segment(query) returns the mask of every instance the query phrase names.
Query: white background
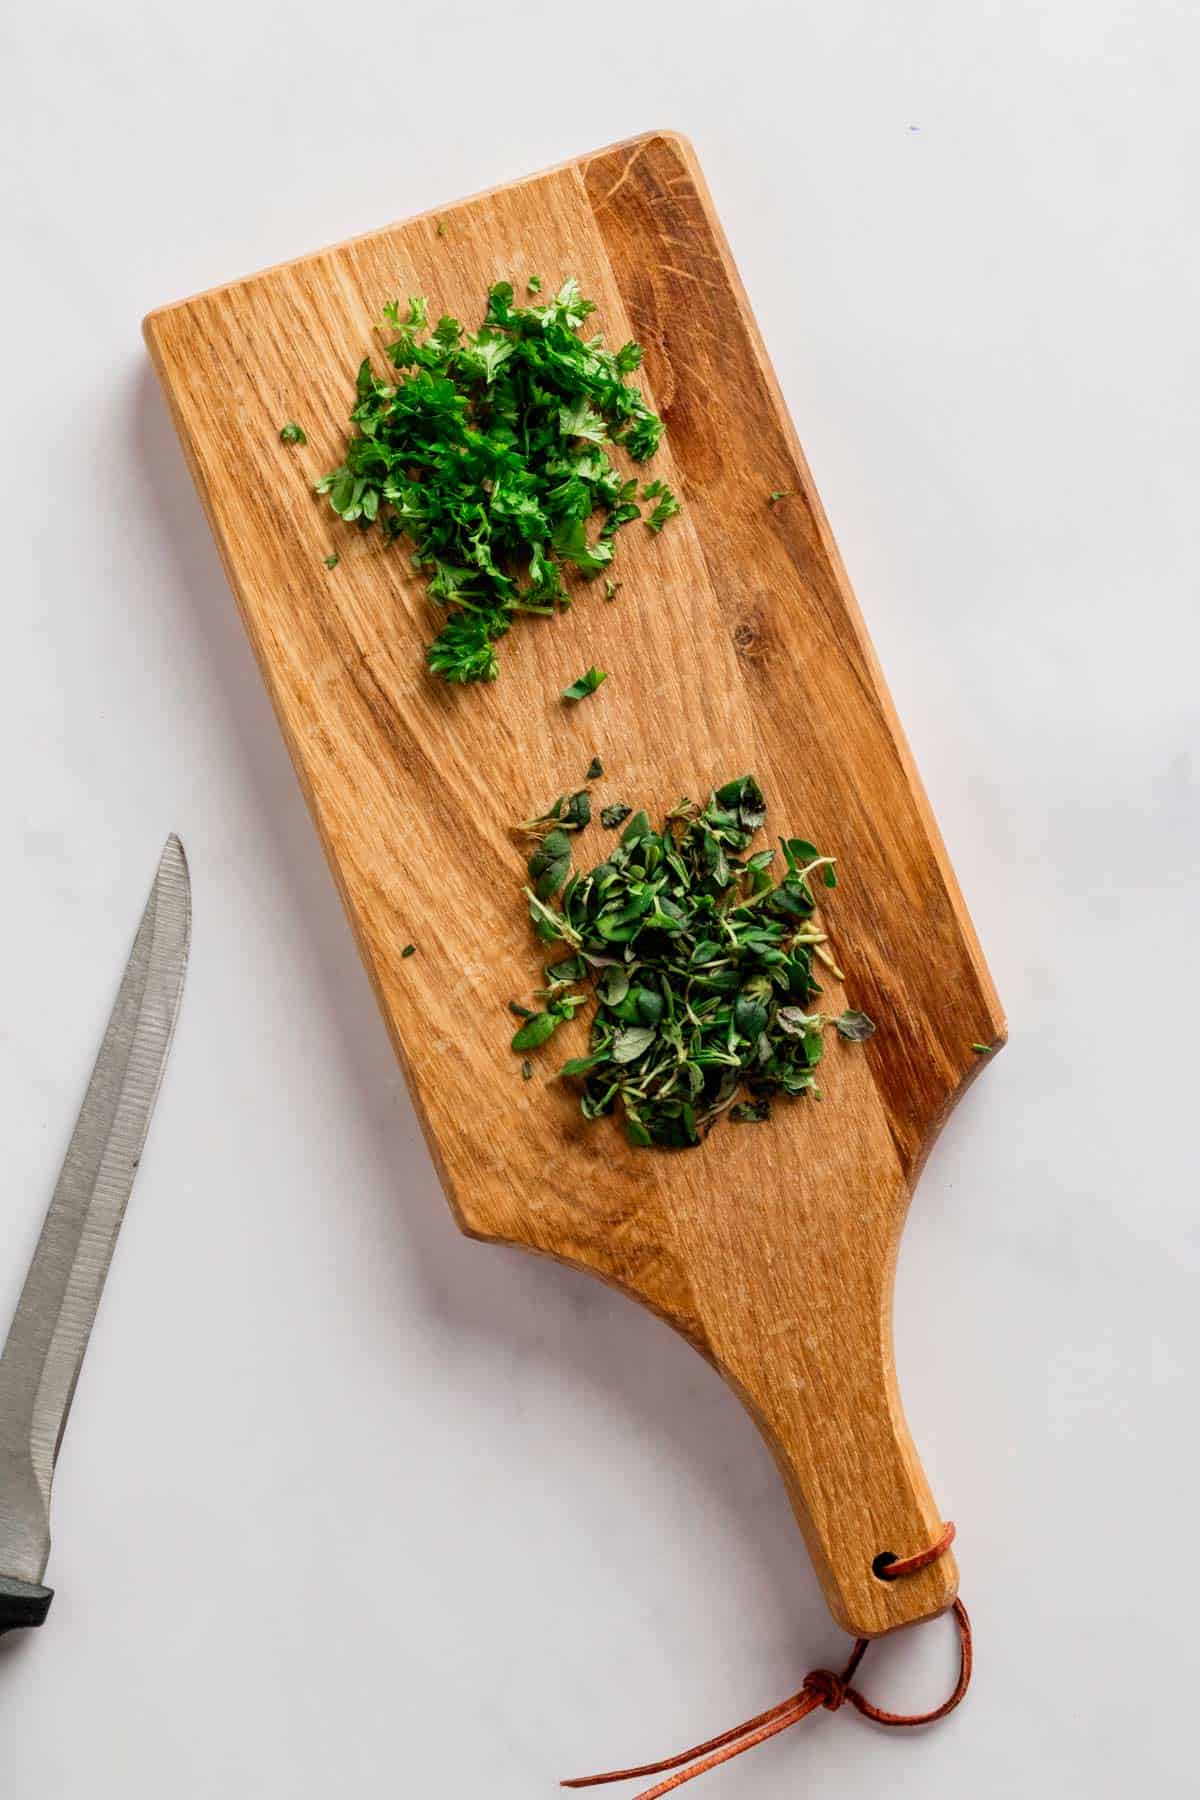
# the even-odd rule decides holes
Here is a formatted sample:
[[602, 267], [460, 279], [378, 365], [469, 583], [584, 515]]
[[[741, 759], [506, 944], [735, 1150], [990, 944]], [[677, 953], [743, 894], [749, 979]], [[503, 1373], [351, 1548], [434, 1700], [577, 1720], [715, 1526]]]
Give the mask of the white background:
[[[208, 0], [203, 6], [39, 0], [1, 23], [4, 656], [0, 1312], [14, 1302], [162, 837], [177, 828], [193, 863], [195, 942], [180, 1032], [59, 1465], [48, 1627], [0, 1647], [0, 1752], [5, 1800], [325, 1800], [393, 1794], [550, 1796], [557, 1776], [664, 1753], [775, 1701], [847, 1646], [826, 1616], [771, 1462], [736, 1403], [681, 1340], [587, 1278], [455, 1236], [140, 343], [148, 308], [657, 125], [689, 132], [702, 159], [1012, 1021], [1012, 1044], [960, 1107], [926, 1173], [906, 1236], [897, 1294], [898, 1361], [912, 1426], [940, 1502], [960, 1526], [962, 1585], [978, 1629], [978, 1686], [952, 1722], [908, 1737], [823, 1715], [708, 1781], [713, 1796], [1174, 1796], [1190, 1792], [1196, 1581], [1197, 684], [1198, 15], [1190, 0], [1047, 0], [609, 5]], [[864, 1685], [898, 1707], [940, 1699], [954, 1659], [946, 1623], [871, 1650]]]

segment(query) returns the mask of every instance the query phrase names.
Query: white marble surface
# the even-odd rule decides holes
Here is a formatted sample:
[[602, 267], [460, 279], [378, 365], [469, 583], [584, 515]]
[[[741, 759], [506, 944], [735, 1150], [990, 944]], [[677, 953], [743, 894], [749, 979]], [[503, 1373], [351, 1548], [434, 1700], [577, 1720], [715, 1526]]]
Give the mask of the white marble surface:
[[[160, 839], [179, 829], [193, 861], [196, 935], [181, 1030], [59, 1465], [49, 1627], [0, 1648], [0, 1732], [5, 1800], [315, 1800], [413, 1792], [528, 1800], [562, 1775], [686, 1743], [784, 1695], [809, 1665], [840, 1654], [771, 1464], [739, 1408], [682, 1341], [588, 1279], [455, 1236], [139, 343], [149, 306], [657, 124], [688, 131], [699, 149], [1012, 1020], [1012, 1045], [961, 1107], [926, 1173], [899, 1270], [896, 1335], [907, 1407], [939, 1498], [960, 1524], [962, 1578], [980, 1642], [977, 1691], [953, 1722], [907, 1739], [824, 1716], [708, 1781], [713, 1796], [1174, 1796], [1192, 1792], [1196, 1454], [1197, 668], [1197, 11], [1165, 0], [930, 0], [551, 9], [523, 0], [419, 5], [41, 0], [0, 27], [5, 382], [3, 799], [0, 1310], [14, 1301]], [[940, 1697], [953, 1654], [945, 1625], [871, 1652], [866, 1683], [898, 1706]]]

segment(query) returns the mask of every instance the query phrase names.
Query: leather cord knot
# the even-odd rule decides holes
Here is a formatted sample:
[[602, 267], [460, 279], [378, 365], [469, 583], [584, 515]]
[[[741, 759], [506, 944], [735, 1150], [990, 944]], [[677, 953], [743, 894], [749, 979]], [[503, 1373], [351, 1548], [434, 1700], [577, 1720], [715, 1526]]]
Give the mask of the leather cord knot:
[[819, 1705], [835, 1713], [845, 1702], [847, 1695], [847, 1682], [840, 1676], [830, 1669], [818, 1668], [809, 1672], [803, 1683], [802, 1692], [811, 1694]]
[[[821, 1707], [835, 1713], [847, 1702], [864, 1717], [884, 1727], [915, 1727], [935, 1722], [954, 1710], [966, 1694], [972, 1673], [973, 1651], [970, 1621], [961, 1601], [956, 1599], [952, 1607], [960, 1638], [960, 1669], [953, 1692], [941, 1705], [925, 1713], [906, 1715], [891, 1713], [875, 1705], [852, 1683], [870, 1640], [858, 1638], [841, 1674], [821, 1667], [810, 1671], [797, 1694], [742, 1724], [674, 1756], [658, 1762], [564, 1781], [562, 1787], [581, 1788], [665, 1773], [667, 1778], [636, 1796], [636, 1800], [656, 1800], [690, 1780], [773, 1737]], [[889, 1561], [877, 1570], [882, 1579], [895, 1580], [926, 1567], [947, 1549], [954, 1536], [954, 1525], [948, 1524], [935, 1544], [908, 1557]]]

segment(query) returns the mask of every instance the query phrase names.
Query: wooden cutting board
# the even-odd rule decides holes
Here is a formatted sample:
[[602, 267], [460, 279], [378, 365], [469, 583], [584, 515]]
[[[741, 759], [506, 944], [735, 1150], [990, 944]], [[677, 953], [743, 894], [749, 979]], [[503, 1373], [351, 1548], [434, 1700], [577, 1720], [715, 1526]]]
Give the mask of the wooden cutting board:
[[[747, 1405], [775, 1454], [832, 1612], [849, 1631], [871, 1636], [943, 1611], [957, 1592], [952, 1556], [891, 1585], [871, 1569], [880, 1552], [909, 1556], [937, 1538], [943, 1523], [905, 1425], [892, 1366], [890, 1307], [897, 1248], [914, 1179], [947, 1112], [982, 1064], [971, 1046], [1003, 1041], [1001, 1009], [693, 152], [680, 137], [656, 132], [450, 208], [323, 251], [150, 315], [144, 331], [239, 605], [457, 1221], [468, 1235], [525, 1246], [593, 1271], [651, 1307], [709, 1358]], [[839, 858], [840, 881], [822, 911], [847, 983], [826, 983], [829, 1009], [863, 1007], [880, 1027], [867, 1046], [831, 1042], [822, 1074], [826, 1100], [779, 1104], [766, 1127], [719, 1127], [699, 1150], [633, 1150], [612, 1120], [586, 1124], [566, 1087], [521, 1080], [506, 1003], [539, 985], [540, 958], [521, 896], [525, 856], [508, 827], [580, 783], [596, 752], [607, 770], [592, 798], [661, 810], [750, 769], [768, 795], [768, 830], [808, 837]], [[647, 347], [643, 384], [669, 430], [652, 470], [676, 487], [685, 509], [658, 538], [634, 525], [617, 542], [618, 600], [606, 605], [594, 583], [560, 620], [521, 620], [501, 645], [498, 683], [452, 690], [426, 676], [422, 648], [436, 626], [405, 549], [341, 524], [310, 486], [340, 460], [355, 371], [388, 298], [416, 293], [474, 326], [489, 283], [536, 272], [552, 287], [570, 273], [600, 305], [594, 325], [613, 346], [633, 335]], [[559, 690], [593, 662], [611, 674], [594, 698], [564, 708]], [[580, 1019], [538, 1061], [547, 1075], [585, 1033]], [[575, 853], [586, 868], [615, 840], [594, 824]], [[308, 432], [307, 449], [282, 446], [278, 427], [293, 418]], [[770, 490], [796, 491], [771, 509]]]

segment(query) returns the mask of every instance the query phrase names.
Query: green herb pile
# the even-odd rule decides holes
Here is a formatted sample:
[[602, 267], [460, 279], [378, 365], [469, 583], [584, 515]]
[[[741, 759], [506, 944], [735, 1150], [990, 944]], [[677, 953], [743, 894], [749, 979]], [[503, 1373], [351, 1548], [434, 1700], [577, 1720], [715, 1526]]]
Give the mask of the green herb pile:
[[[744, 1123], [766, 1120], [774, 1096], [821, 1095], [815, 1079], [828, 1024], [857, 1042], [875, 1029], [861, 1011], [830, 1018], [812, 1007], [821, 990], [814, 974], [814, 957], [838, 972], [815, 921], [814, 880], [835, 887], [834, 861], [800, 838], [781, 839], [782, 877], [773, 880], [774, 849], [744, 854], [766, 817], [765, 801], [752, 775], [718, 787], [704, 808], [682, 800], [655, 832], [645, 812], [632, 815], [611, 855], [586, 874], [572, 873], [569, 823], [586, 824], [579, 796], [562, 797], [546, 814], [521, 828], [541, 838], [529, 861], [531, 919], [539, 938], [568, 952], [546, 968], [541, 1011], [510, 1004], [524, 1022], [512, 1040], [515, 1051], [536, 1049], [595, 994], [589, 1053], [566, 1063], [559, 1073], [582, 1083], [581, 1111], [590, 1120], [619, 1110], [632, 1144], [683, 1147], [696, 1145], [723, 1114]], [[605, 808], [604, 823], [622, 808]]]
[[[596, 337], [584, 340], [577, 331], [595, 307], [570, 278], [547, 303], [516, 307], [507, 281], [490, 288], [484, 326], [473, 334], [446, 316], [429, 332], [425, 300], [411, 297], [405, 317], [394, 302], [383, 310], [396, 335], [385, 352], [398, 378], [386, 382], [363, 360], [344, 463], [317, 484], [337, 514], [365, 529], [377, 521], [389, 540], [407, 534], [415, 545], [417, 566], [429, 572], [428, 592], [448, 616], [426, 653], [431, 671], [449, 682], [492, 680], [498, 672], [494, 646], [520, 612], [547, 614], [569, 605], [565, 569], [591, 578], [611, 565], [616, 531], [640, 517], [636, 482], [616, 469], [604, 446], [619, 445], [637, 464], [654, 455], [664, 428], [628, 377], [642, 363], [642, 349], [632, 341], [613, 353]], [[656, 532], [680, 507], [670, 489], [655, 481], [642, 494], [655, 503], [645, 523]], [[604, 515], [597, 531], [589, 536], [589, 522], [597, 510]]]

